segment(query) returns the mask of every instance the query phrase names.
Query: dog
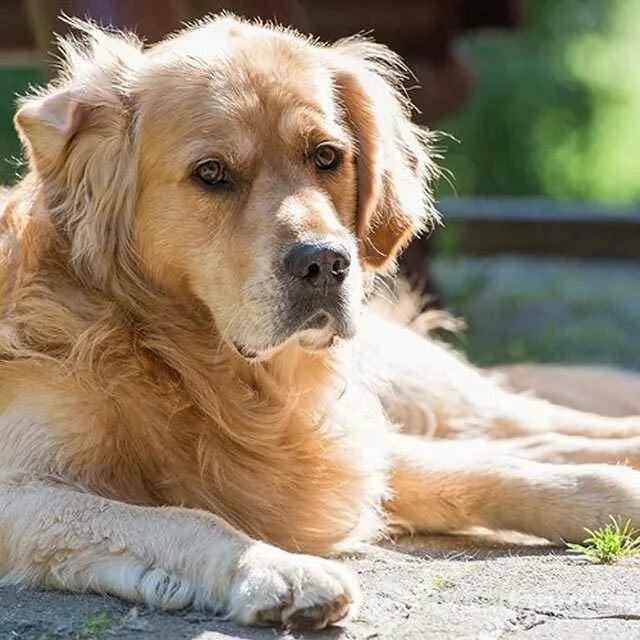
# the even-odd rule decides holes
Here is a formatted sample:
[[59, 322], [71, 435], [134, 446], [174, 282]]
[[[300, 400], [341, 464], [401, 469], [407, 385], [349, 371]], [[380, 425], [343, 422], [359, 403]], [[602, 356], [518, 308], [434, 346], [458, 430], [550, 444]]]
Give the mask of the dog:
[[404, 66], [388, 48], [357, 37], [326, 46], [288, 30], [224, 15], [203, 20], [148, 48], [134, 36], [72, 20], [79, 35], [60, 41], [63, 62], [59, 79], [22, 100], [14, 120], [29, 161], [25, 177], [2, 197], [0, 227], [0, 567], [4, 582], [103, 593], [167, 610], [200, 606], [241, 624], [320, 629], [354, 614], [360, 598], [354, 576], [329, 555], [392, 531], [455, 532], [477, 526], [518, 531], [553, 540], [576, 540], [615, 513], [640, 523], [640, 417], [601, 417], [507, 390], [447, 348], [375, 313], [365, 302], [379, 275], [393, 272], [394, 260], [412, 236], [438, 221], [429, 185], [436, 172], [429, 135], [411, 122], [409, 101], [400, 88]]

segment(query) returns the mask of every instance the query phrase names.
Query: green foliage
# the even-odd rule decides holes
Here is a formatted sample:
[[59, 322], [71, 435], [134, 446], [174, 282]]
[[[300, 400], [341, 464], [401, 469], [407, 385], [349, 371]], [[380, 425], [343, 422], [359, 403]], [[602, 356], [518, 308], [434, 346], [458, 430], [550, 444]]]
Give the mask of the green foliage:
[[31, 85], [38, 85], [44, 83], [46, 79], [44, 70], [38, 68], [22, 67], [0, 67], [0, 185], [9, 184], [15, 181], [21, 154], [21, 149], [12, 121], [15, 109], [16, 96], [25, 93]]
[[456, 192], [463, 194], [542, 195], [560, 199], [580, 199], [610, 202], [628, 202], [640, 199], [640, 84], [640, 0], [574, 0], [563, 2], [555, 0], [538, 0], [528, 3], [527, 25], [519, 32], [479, 33], [465, 43], [469, 61], [477, 73], [476, 91], [471, 103], [457, 116], [441, 126], [462, 142], [447, 145], [444, 165], [455, 175]]
[[568, 548], [572, 551], [583, 555], [592, 560], [602, 563], [611, 563], [624, 558], [640, 555], [640, 532], [633, 528], [630, 519], [623, 524], [619, 520], [610, 515], [611, 523], [593, 531], [585, 527], [585, 531], [590, 535], [581, 544], [567, 543]]

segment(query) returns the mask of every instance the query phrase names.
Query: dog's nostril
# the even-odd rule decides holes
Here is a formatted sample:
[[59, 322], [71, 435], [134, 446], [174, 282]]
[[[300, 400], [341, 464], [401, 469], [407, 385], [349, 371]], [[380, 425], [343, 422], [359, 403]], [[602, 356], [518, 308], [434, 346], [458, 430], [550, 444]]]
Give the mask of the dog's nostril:
[[313, 279], [317, 278], [320, 274], [321, 270], [320, 266], [316, 263], [311, 263], [308, 268], [306, 275], [302, 277], [304, 277], [309, 279]]
[[337, 259], [339, 260], [335, 260], [332, 266], [332, 273], [336, 275], [339, 274], [343, 274], [347, 270], [349, 265], [348, 262], [341, 259]]

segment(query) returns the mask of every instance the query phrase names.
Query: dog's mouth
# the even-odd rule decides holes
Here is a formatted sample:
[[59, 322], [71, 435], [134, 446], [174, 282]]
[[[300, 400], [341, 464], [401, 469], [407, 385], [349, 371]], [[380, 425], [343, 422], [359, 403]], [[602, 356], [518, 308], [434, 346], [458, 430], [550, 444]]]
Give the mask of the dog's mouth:
[[297, 332], [309, 330], [319, 330], [327, 328], [332, 321], [332, 317], [325, 310], [320, 310], [307, 319], [302, 324], [297, 330]]
[[355, 323], [351, 320], [340, 316], [336, 317], [321, 309], [313, 314], [288, 333], [287, 337], [277, 343], [261, 349], [257, 349], [236, 341], [232, 343], [235, 350], [243, 359], [250, 361], [257, 361], [266, 359], [281, 349], [287, 344], [297, 340], [304, 349], [310, 351], [320, 351], [328, 349], [341, 340], [347, 340], [355, 336]]
[[233, 346], [239, 355], [248, 360], [254, 360], [260, 357], [260, 353], [257, 351], [255, 351], [237, 342], [232, 342]]
[[315, 351], [319, 351], [330, 348], [341, 338], [346, 339], [352, 336], [346, 329], [343, 322], [337, 322], [335, 318], [324, 311], [319, 311], [304, 322], [296, 332], [296, 335], [301, 346], [308, 350]]

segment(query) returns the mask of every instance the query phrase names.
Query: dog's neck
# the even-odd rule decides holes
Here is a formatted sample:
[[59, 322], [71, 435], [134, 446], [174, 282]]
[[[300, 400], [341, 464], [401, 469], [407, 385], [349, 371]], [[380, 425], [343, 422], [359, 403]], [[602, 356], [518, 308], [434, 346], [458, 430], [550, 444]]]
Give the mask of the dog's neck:
[[[233, 412], [237, 407], [243, 407], [243, 414], [249, 404], [257, 413], [255, 423], [270, 424], [269, 414], [307, 415], [314, 421], [320, 419], [327, 401], [334, 400], [342, 393], [345, 378], [340, 374], [348, 345], [338, 343], [334, 348], [315, 351], [306, 350], [297, 340], [291, 340], [267, 359], [249, 360], [240, 355], [234, 347], [222, 339], [208, 308], [196, 298], [176, 298], [168, 293], [149, 288], [131, 305], [128, 299], [120, 300], [122, 316], [127, 317], [137, 338], [152, 351], [166, 369], [176, 373], [184, 390], [205, 413], [215, 417], [220, 410]], [[287, 420], [274, 420], [273, 424], [286, 425]], [[219, 402], [227, 402], [227, 408], [220, 408]]]

